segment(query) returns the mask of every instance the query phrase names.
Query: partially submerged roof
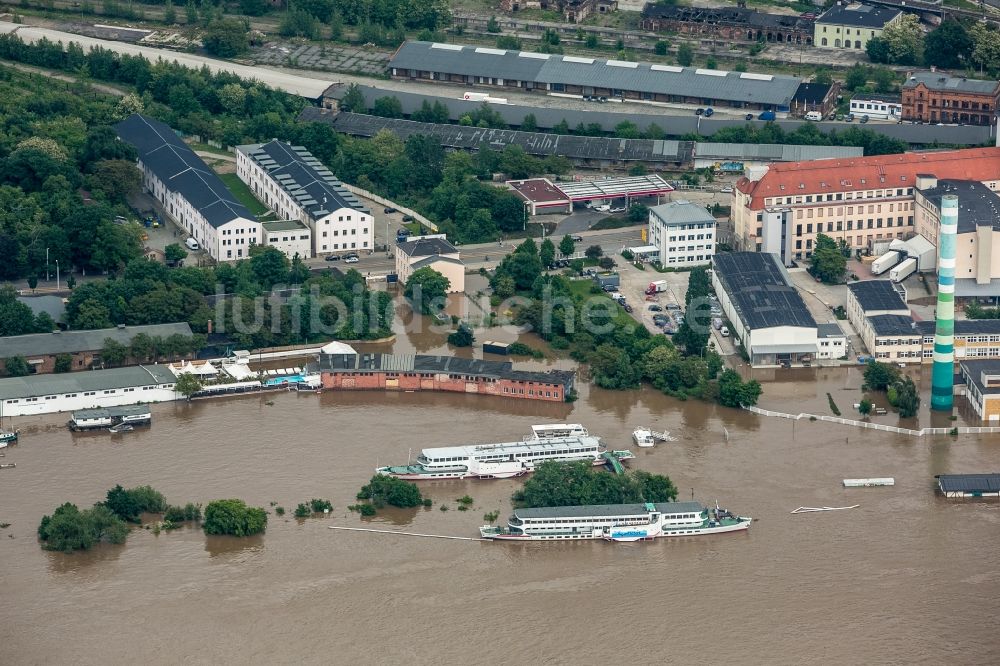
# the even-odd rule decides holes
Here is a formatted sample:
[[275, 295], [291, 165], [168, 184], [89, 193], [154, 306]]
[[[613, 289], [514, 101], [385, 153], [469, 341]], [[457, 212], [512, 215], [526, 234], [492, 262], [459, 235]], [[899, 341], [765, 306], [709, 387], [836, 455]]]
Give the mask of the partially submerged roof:
[[769, 253], [745, 252], [718, 253], [712, 258], [715, 274], [722, 284], [744, 323], [751, 330], [785, 326], [793, 327], [816, 328], [816, 323], [800, 295], [793, 285], [778, 255]]
[[237, 219], [256, 221], [251, 212], [239, 202], [214, 171], [168, 126], [163, 123], [141, 114], [133, 114], [114, 126], [119, 137], [136, 148], [140, 162], [168, 188], [184, 197], [205, 219], [211, 225], [217, 228]]
[[901, 311], [908, 313], [908, 307], [902, 297], [889, 280], [867, 280], [848, 284], [848, 289], [854, 296], [863, 312], [878, 311]]
[[177, 334], [187, 337], [193, 336], [189, 323], [183, 322], [177, 323], [119, 327], [103, 329], [62, 331], [14, 336], [0, 338], [0, 348], [4, 357], [21, 356], [28, 358], [66, 353], [70, 354], [88, 351], [100, 351], [104, 346], [105, 340], [109, 338], [121, 344], [128, 345], [136, 335], [143, 334], [150, 336], [166, 337]]
[[133, 387], [174, 384], [177, 378], [165, 365], [143, 365], [103, 370], [85, 371], [59, 374], [31, 375], [23, 377], [0, 379], [0, 400], [19, 399], [71, 393], [82, 393]]
[[479, 76], [545, 84], [574, 85], [645, 92], [649, 93], [788, 107], [802, 79], [788, 76], [689, 68], [666, 65], [547, 54], [481, 47], [411, 41], [401, 45], [390, 61], [390, 68], [469, 76]]
[[984, 473], [982, 474], [942, 474], [936, 476], [940, 487], [943, 492], [1000, 492], [1000, 473]]

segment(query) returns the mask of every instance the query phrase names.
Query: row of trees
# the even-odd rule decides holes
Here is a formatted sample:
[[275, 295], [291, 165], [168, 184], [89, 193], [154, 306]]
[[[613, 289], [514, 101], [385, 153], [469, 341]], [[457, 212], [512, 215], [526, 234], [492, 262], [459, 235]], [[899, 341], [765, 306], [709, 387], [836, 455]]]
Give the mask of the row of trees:
[[513, 500], [526, 507], [544, 507], [659, 502], [673, 501], [677, 495], [676, 487], [667, 476], [654, 474], [639, 470], [617, 475], [596, 468], [587, 461], [565, 463], [554, 461], [546, 461], [539, 464], [522, 489], [514, 493]]
[[43, 311], [36, 315], [29, 306], [17, 300], [17, 291], [10, 285], [0, 285], [0, 337], [38, 333], [45, 333], [55, 331], [56, 325], [49, 314]]
[[870, 61], [878, 63], [935, 66], [952, 69], [976, 69], [995, 78], [1000, 72], [1000, 32], [996, 25], [965, 18], [948, 18], [925, 36], [915, 15], [905, 13], [901, 19], [884, 30], [882, 36], [868, 40], [867, 51]]

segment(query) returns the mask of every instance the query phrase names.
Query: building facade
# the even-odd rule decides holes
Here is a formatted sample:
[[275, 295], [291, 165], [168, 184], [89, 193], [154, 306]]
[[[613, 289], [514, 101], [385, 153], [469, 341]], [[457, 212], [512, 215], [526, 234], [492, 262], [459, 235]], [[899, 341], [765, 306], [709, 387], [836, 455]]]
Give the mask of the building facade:
[[143, 188], [159, 202], [168, 216], [194, 239], [203, 250], [216, 261], [234, 261], [248, 257], [250, 247], [260, 243], [262, 238], [262, 226], [246, 207], [238, 201], [221, 180], [167, 125], [140, 114], [134, 114], [114, 126], [119, 138], [135, 147], [138, 153], [138, 166], [142, 174]]
[[823, 233], [855, 249], [864, 249], [879, 240], [903, 239], [913, 233], [915, 185], [918, 174], [933, 174], [942, 179], [959, 178], [978, 181], [994, 192], [1000, 182], [1000, 147], [945, 151], [775, 164], [765, 168], [754, 169], [738, 181], [732, 196], [732, 218], [735, 245], [740, 249], [761, 251], [764, 211], [769, 208], [788, 208], [792, 216], [791, 232], [788, 236], [794, 261], [811, 257], [817, 234]]
[[265, 245], [279, 249], [291, 259], [297, 256], [304, 259], [313, 256], [313, 247], [311, 229], [302, 222], [295, 219], [268, 221], [262, 223], [262, 231]]
[[983, 420], [989, 422], [995, 422], [1000, 421], [1000, 361], [996, 360], [961, 361], [959, 368], [961, 377], [965, 387], [965, 394], [970, 405], [975, 413]]
[[324, 166], [303, 147], [273, 140], [265, 144], [238, 146], [236, 150], [238, 175], [261, 201], [282, 220], [299, 220], [309, 227], [312, 244], [310, 256], [348, 251], [371, 252], [374, 248], [374, 220], [370, 210], [356, 197]]
[[865, 51], [869, 40], [876, 37], [881, 37], [884, 28], [898, 21], [903, 14], [899, 9], [890, 7], [866, 5], [859, 3], [838, 2], [815, 20], [813, 44], [820, 48], [833, 48], [861, 52]]
[[436, 270], [449, 280], [448, 293], [464, 293], [465, 281], [465, 264], [461, 261], [459, 252], [446, 238], [444, 234], [411, 238], [397, 245], [395, 256], [396, 272], [399, 283], [405, 284], [414, 271], [426, 267]]
[[689, 267], [710, 263], [715, 253], [716, 233], [716, 220], [703, 206], [694, 204], [684, 200], [677, 200], [650, 208], [648, 227], [648, 243], [658, 248], [660, 265], [676, 268]]
[[938, 71], [911, 73], [902, 86], [902, 120], [932, 123], [956, 123], [976, 125], [993, 125], [1000, 94], [1000, 82], [993, 80], [979, 80], [950, 76]]
[[732, 42], [767, 42], [811, 45], [813, 40], [813, 22], [798, 16], [764, 13], [744, 7], [698, 7], [676, 6], [648, 3], [643, 7], [640, 29], [652, 32], [666, 31], [701, 37], [711, 37]]
[[[69, 356], [71, 360], [71, 372], [103, 367], [101, 353], [108, 339], [128, 347], [136, 336], [143, 335], [148, 337], [165, 339], [176, 335], [189, 340], [193, 334], [188, 323], [180, 323], [137, 326], [121, 326], [116, 328], [45, 333], [0, 337], [0, 374], [5, 373], [5, 358], [24, 357], [34, 374], [47, 374], [55, 372], [56, 362], [59, 356]], [[180, 358], [191, 358], [192, 353], [183, 353]]]

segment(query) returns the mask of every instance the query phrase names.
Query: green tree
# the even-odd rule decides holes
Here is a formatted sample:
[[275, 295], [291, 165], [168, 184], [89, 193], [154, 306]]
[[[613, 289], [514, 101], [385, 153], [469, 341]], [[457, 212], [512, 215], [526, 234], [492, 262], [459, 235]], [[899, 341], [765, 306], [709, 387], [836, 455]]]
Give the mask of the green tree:
[[960, 68], [971, 62], [974, 42], [962, 22], [953, 18], [945, 20], [936, 28], [928, 33], [924, 40], [924, 65], [933, 65], [945, 68]]
[[389, 505], [404, 508], [416, 507], [422, 504], [423, 500], [419, 488], [413, 483], [393, 477], [376, 474], [357, 494], [357, 500], [369, 500], [376, 506]]
[[267, 523], [267, 513], [263, 508], [247, 506], [244, 501], [237, 499], [225, 499], [209, 502], [205, 508], [202, 526], [205, 533], [209, 535], [227, 535], [243, 537], [265, 532]]
[[372, 115], [390, 118], [402, 118], [403, 114], [401, 102], [395, 96], [386, 96], [377, 98], [373, 104]]
[[42, 518], [38, 530], [38, 535], [44, 549], [69, 552], [88, 549], [98, 542], [104, 542], [116, 544], [124, 542], [128, 532], [128, 526], [104, 505], [97, 505], [92, 509], [81, 511], [73, 504], [66, 503], [56, 509], [51, 516], [46, 515]]
[[309, 12], [299, 9], [292, 8], [283, 15], [279, 25], [279, 34], [283, 36], [296, 37], [303, 37], [309, 39], [317, 39], [319, 36], [320, 24]]
[[266, 0], [240, 0], [239, 5], [241, 13], [248, 16], [262, 16], [270, 9], [270, 3]]
[[168, 25], [174, 25], [177, 21], [177, 14], [172, 2], [170, 0], [166, 0], [164, 7], [163, 22]]
[[846, 259], [838, 243], [830, 237], [824, 234], [818, 234], [811, 259], [810, 274], [827, 284], [837, 284], [842, 281], [846, 268]]
[[713, 55], [709, 55], [706, 61], [706, 69], [717, 69], [718, 65], [716, 59]]
[[640, 132], [638, 127], [635, 123], [626, 120], [617, 124], [614, 129], [614, 136], [619, 138], [630, 139], [636, 139], [640, 137]]
[[654, 53], [659, 56], [663, 56], [667, 55], [669, 44], [667, 41], [662, 40], [658, 40], [654, 45]]
[[628, 214], [628, 218], [630, 222], [637, 223], [647, 222], [649, 218], [649, 208], [645, 205], [641, 203], [634, 203], [629, 207]]
[[584, 40], [584, 44], [586, 48], [593, 49], [597, 48], [599, 45], [599, 39], [597, 35], [593, 33], [589, 33]]
[[856, 63], [848, 69], [845, 78], [844, 87], [849, 90], [854, 90], [867, 84], [869, 73], [869, 68]]
[[984, 22], [976, 22], [969, 30], [969, 34], [973, 41], [972, 62], [992, 74], [1000, 70], [1000, 32]]
[[258, 245], [251, 248], [250, 269], [257, 283], [267, 289], [286, 280], [289, 273], [289, 261], [286, 255], [275, 247], [263, 246]]
[[744, 382], [740, 375], [733, 370], [726, 369], [719, 378], [719, 386], [718, 401], [721, 405], [735, 408], [751, 406], [756, 404], [762, 392], [760, 384], [755, 380]]
[[34, 314], [29, 306], [17, 300], [17, 293], [11, 285], [1, 285], [0, 290], [0, 337], [28, 334], [35, 332], [35, 325]]
[[500, 33], [501, 29], [499, 24], [495, 16], [491, 16], [488, 20], [486, 30], [490, 33]]
[[29, 288], [33, 292], [35, 291], [38, 285], [38, 278], [37, 274], [33, 273], [28, 276], [27, 282]]
[[177, 379], [174, 390], [184, 396], [190, 398], [190, 396], [202, 390], [203, 386], [199, 379], [191, 373], [182, 373]]
[[564, 256], [569, 256], [573, 254], [575, 249], [575, 243], [570, 235], [566, 234], [561, 240], [559, 244], [559, 251]]
[[231, 58], [249, 52], [249, 38], [247, 29], [243, 22], [235, 19], [220, 19], [212, 22], [202, 34], [202, 38], [205, 50], [211, 54], [224, 58]]
[[141, 513], [162, 513], [168, 508], [163, 494], [147, 485], [126, 490], [119, 484], [108, 491], [104, 504], [110, 511], [123, 520], [134, 523], [139, 522]]
[[896, 21], [883, 29], [882, 38], [888, 44], [889, 62], [904, 65], [915, 65], [920, 64], [924, 51], [924, 34], [920, 24], [920, 19], [914, 14], [904, 14]]
[[498, 280], [504, 276], [510, 277], [513, 281], [517, 290], [523, 291], [531, 288], [542, 272], [542, 264], [539, 254], [538, 247], [532, 239], [527, 239], [518, 246], [515, 251], [503, 259], [495, 272], [491, 282], [495, 288]]
[[194, 0], [187, 0], [185, 7], [185, 21], [186, 25], [190, 26], [197, 23], [198, 15], [197, 6]]
[[363, 92], [358, 84], [352, 82], [348, 87], [339, 105], [342, 110], [355, 113], [366, 113], [368, 108]]
[[585, 252], [585, 257], [592, 259], [596, 259], [604, 255], [603, 249], [598, 245], [592, 245], [587, 248]]
[[889, 63], [891, 60], [891, 56], [889, 43], [883, 37], [871, 37], [866, 45], [866, 52], [871, 63]]
[[869, 416], [873, 410], [873, 404], [868, 398], [863, 398], [860, 402], [858, 408], [860, 413], [864, 416]]
[[617, 475], [596, 468], [587, 461], [565, 463], [553, 461], [545, 461], [536, 466], [534, 474], [512, 498], [516, 503], [529, 507], [575, 506], [593, 504], [606, 504], [660, 502], [674, 501], [677, 496], [677, 489], [668, 477], [640, 471]]
[[690, 67], [694, 58], [694, 52], [690, 44], [686, 43], [679, 44], [677, 51], [677, 60], [678, 64], [684, 67]]
[[471, 328], [463, 322], [459, 326], [457, 330], [449, 334], [447, 338], [448, 344], [457, 347], [471, 347], [475, 339]]
[[896, 75], [891, 69], [883, 67], [875, 67], [872, 72], [872, 76], [875, 86], [875, 92], [880, 93], [888, 93], [893, 91], [896, 85]]
[[54, 373], [66, 373], [71, 371], [73, 359], [71, 354], [58, 354], [55, 359], [54, 366]]
[[917, 415], [920, 404], [920, 399], [918, 391], [912, 379], [908, 376], [904, 376], [893, 385], [896, 394], [895, 399], [892, 404], [897, 408], [901, 417], [906, 418], [911, 418]]
[[826, 69], [819, 69], [816, 73], [813, 79], [813, 82], [823, 85], [832, 85], [833, 79], [830, 71]]
[[141, 183], [141, 175], [134, 162], [126, 160], [101, 160], [92, 164], [92, 172], [86, 179], [92, 190], [99, 192], [105, 196], [109, 201], [119, 202], [125, 200], [126, 196], [137, 190]]
[[164, 250], [165, 260], [170, 264], [175, 264], [185, 259], [188, 255], [187, 251], [179, 244], [175, 243], [167, 245]]
[[101, 355], [101, 361], [107, 366], [114, 366], [122, 364], [128, 358], [128, 347], [109, 337], [104, 339]]
[[523, 118], [520, 128], [521, 130], [527, 132], [538, 132], [538, 126], [536, 118], [534, 114], [529, 113]]
[[414, 271], [406, 281], [404, 295], [409, 299], [415, 310], [428, 315], [443, 307], [450, 284], [450, 280], [440, 273], [429, 267], [424, 267]]
[[639, 384], [639, 377], [632, 365], [628, 354], [625, 350], [609, 344], [603, 344], [598, 347], [589, 359], [591, 373], [594, 383], [603, 388], [616, 389], [637, 388]]
[[873, 359], [868, 361], [864, 373], [865, 384], [870, 390], [877, 391], [885, 391], [888, 387], [897, 382], [900, 376], [899, 370], [890, 364], [879, 362]]
[[4, 360], [5, 374], [10, 377], [20, 377], [29, 375], [31, 373], [31, 369], [26, 359], [22, 356], [18, 355], [19, 356], [8, 357]]
[[556, 250], [555, 246], [549, 237], [542, 241], [539, 247], [539, 256], [542, 266], [548, 266], [552, 264], [555, 258]]

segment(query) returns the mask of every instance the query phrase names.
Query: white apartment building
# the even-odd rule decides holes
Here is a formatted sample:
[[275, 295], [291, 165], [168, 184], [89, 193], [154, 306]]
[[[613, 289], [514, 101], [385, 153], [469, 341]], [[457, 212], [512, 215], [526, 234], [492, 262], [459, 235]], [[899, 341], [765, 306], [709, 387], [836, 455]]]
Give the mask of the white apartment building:
[[278, 249], [291, 259], [297, 255], [303, 259], [312, 257], [312, 239], [311, 230], [303, 222], [293, 219], [286, 220], [270, 221], [262, 223], [264, 239], [264, 244]]
[[374, 248], [374, 219], [372, 213], [321, 163], [303, 147], [274, 140], [267, 143], [241, 146], [236, 148], [238, 176], [268, 208], [282, 220], [297, 219], [310, 228], [312, 245], [310, 256], [355, 251], [371, 252]]
[[140, 114], [134, 114], [114, 126], [119, 138], [135, 147], [138, 153], [138, 166], [143, 176], [143, 188], [159, 201], [167, 215], [191, 236], [207, 254], [217, 261], [235, 261], [248, 257], [250, 247], [262, 241], [262, 226], [243, 204], [239, 203], [222, 181], [167, 125]]
[[[848, 159], [829, 159], [777, 164], [752, 170], [736, 184], [732, 200], [732, 217], [735, 243], [740, 250], [763, 251], [765, 210], [788, 209], [785, 239], [792, 259], [797, 261], [810, 258], [818, 234], [823, 233], [856, 249], [867, 249], [877, 241], [906, 238], [914, 232], [914, 200], [918, 174], [932, 174], [941, 179], [958, 178], [977, 181], [994, 191], [1000, 184], [1000, 147], [898, 154]], [[769, 251], [786, 256], [783, 250], [769, 246]]]
[[649, 244], [658, 248], [660, 264], [667, 267], [688, 267], [710, 263], [715, 252], [716, 232], [716, 222], [714, 217], [702, 206], [691, 203], [685, 200], [677, 200], [650, 208], [648, 236]]

